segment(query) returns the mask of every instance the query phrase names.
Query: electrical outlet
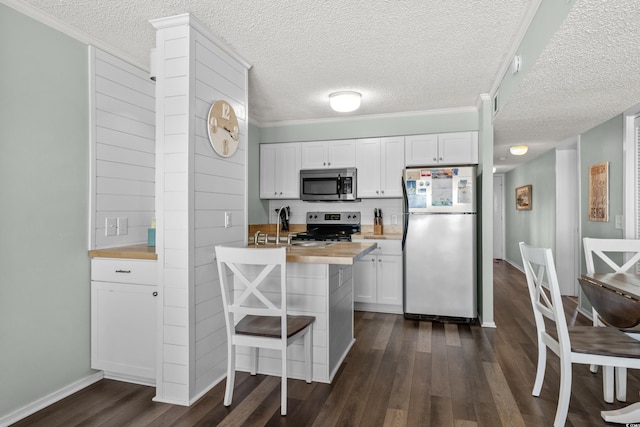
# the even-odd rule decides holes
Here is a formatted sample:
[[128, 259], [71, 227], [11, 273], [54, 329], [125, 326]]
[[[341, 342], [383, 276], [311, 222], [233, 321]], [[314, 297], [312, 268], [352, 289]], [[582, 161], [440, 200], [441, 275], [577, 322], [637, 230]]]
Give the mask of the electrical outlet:
[[126, 217], [118, 217], [117, 220], [117, 235], [127, 235], [128, 233], [128, 218]]
[[107, 217], [105, 220], [105, 236], [115, 236], [117, 233], [117, 221], [115, 217]]
[[392, 215], [391, 216], [391, 224], [393, 225], [397, 225], [398, 223], [398, 215], [394, 214]]
[[229, 212], [225, 212], [224, 215], [224, 227], [226, 228], [230, 228], [231, 226], [231, 213]]

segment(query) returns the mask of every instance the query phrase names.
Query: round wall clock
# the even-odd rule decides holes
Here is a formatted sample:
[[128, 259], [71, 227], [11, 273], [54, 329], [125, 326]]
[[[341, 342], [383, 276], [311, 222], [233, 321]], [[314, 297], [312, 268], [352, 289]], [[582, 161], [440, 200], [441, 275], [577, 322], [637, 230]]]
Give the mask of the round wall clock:
[[208, 116], [208, 133], [210, 142], [215, 152], [224, 157], [230, 157], [237, 151], [239, 136], [239, 131], [237, 118], [233, 107], [227, 101], [219, 100], [212, 104]]

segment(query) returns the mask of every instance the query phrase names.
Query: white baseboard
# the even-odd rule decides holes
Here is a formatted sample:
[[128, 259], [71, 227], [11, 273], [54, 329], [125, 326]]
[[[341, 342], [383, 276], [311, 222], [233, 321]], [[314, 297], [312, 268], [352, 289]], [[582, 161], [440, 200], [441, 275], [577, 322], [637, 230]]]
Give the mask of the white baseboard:
[[34, 413], [48, 406], [61, 400], [70, 395], [91, 385], [104, 378], [104, 373], [101, 371], [77, 381], [37, 400], [7, 415], [0, 418], [0, 427], [5, 427], [25, 418]]

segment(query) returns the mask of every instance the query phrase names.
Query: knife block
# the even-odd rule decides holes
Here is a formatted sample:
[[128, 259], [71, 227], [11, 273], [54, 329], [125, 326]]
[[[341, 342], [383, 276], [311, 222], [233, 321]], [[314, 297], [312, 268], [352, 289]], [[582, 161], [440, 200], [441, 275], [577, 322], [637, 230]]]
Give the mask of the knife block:
[[374, 218], [374, 230], [373, 228], [374, 233], [372, 234], [377, 235], [382, 235], [383, 233], [383, 229], [382, 218]]

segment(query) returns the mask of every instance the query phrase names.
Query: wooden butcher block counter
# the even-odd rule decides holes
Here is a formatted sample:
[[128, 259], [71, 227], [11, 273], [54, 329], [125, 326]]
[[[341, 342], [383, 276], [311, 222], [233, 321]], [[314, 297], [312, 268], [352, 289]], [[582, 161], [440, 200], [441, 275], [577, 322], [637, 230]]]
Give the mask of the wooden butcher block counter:
[[[287, 262], [296, 263], [311, 263], [341, 265], [352, 265], [357, 261], [377, 247], [376, 243], [352, 242], [309, 242], [312, 244], [327, 245], [325, 246], [302, 246], [305, 244], [281, 245], [287, 248]], [[276, 245], [254, 245], [252, 244], [248, 247], [255, 248], [268, 248], [281, 247]]]

